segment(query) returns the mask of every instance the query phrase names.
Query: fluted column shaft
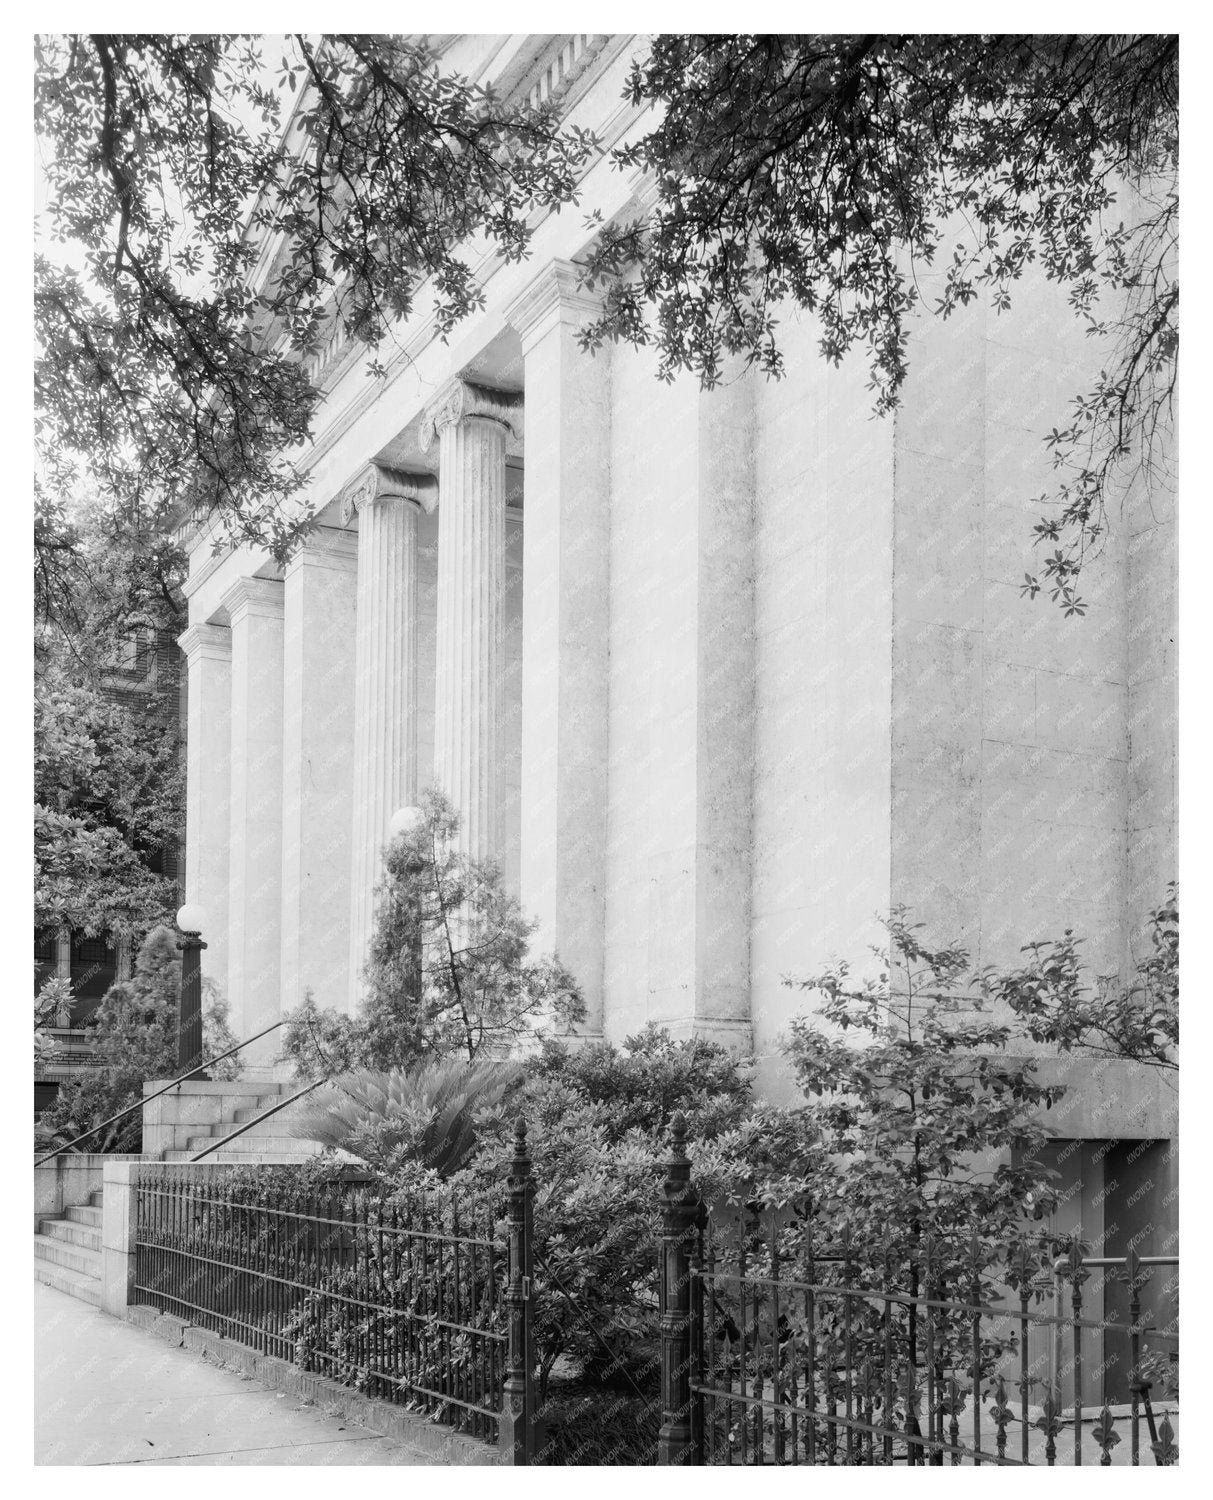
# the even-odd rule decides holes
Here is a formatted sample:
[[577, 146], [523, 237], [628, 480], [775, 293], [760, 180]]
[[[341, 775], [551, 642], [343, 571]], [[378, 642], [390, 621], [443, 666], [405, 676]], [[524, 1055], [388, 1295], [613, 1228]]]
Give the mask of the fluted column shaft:
[[203, 906], [208, 918], [201, 972], [216, 982], [226, 999], [228, 992], [228, 914], [231, 768], [232, 631], [227, 626], [194, 624], [178, 639], [187, 659], [187, 767], [185, 901]]
[[456, 381], [429, 415], [430, 429], [438, 434], [440, 467], [435, 704], [434, 779], [461, 814], [459, 845], [474, 860], [497, 858], [500, 842], [498, 824], [498, 729], [501, 707], [500, 665], [505, 537], [505, 457], [510, 415], [519, 402]]
[[337, 528], [319, 527], [311, 532], [285, 568], [284, 680], [282, 993], [284, 1010], [296, 1006], [310, 989], [319, 1005], [344, 1009], [349, 1001], [349, 885], [351, 862], [355, 671], [357, 535]]
[[525, 364], [527, 431], [522, 633], [521, 898], [524, 911], [538, 920], [537, 948], [556, 952], [578, 981], [587, 1008], [582, 1036], [602, 1036], [609, 740], [609, 579], [611, 492], [610, 411], [610, 356], [605, 349], [592, 358], [579, 346], [579, 331], [601, 305], [580, 287], [576, 266], [555, 260], [540, 269], [505, 315], [520, 335]]
[[350, 932], [350, 971], [353, 1002], [363, 993], [362, 977], [373, 931], [375, 888], [382, 876], [382, 852], [392, 814], [401, 806], [415, 801], [418, 789], [417, 744], [417, 514], [433, 506], [437, 486], [430, 476], [402, 475], [372, 466], [346, 501], [359, 512], [355, 646], [353, 836]]
[[[283, 583], [273, 580], [244, 577], [225, 594], [222, 602], [230, 617], [232, 646], [230, 843], [228, 904], [229, 920], [229, 996], [234, 1030], [245, 1039], [280, 1019], [283, 700]], [[268, 1076], [279, 1045], [272, 1034], [243, 1053], [247, 1077]]]

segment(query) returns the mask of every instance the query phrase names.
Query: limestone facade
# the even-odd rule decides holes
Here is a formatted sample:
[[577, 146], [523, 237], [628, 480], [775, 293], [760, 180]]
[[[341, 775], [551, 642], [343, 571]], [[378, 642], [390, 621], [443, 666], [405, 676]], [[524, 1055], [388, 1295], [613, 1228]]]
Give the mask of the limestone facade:
[[[589, 1032], [620, 1041], [649, 1019], [753, 1053], [768, 1094], [785, 1091], [779, 1040], [806, 997], [783, 984], [880, 939], [875, 914], [904, 901], [939, 938], [964, 940], [980, 963], [1013, 962], [1022, 943], [1075, 927], [1097, 972], [1122, 968], [1140, 949], [1143, 919], [1175, 873], [1174, 503], [1169, 487], [1138, 481], [1084, 579], [1089, 613], [1071, 617], [1019, 587], [1040, 566], [1030, 532], [1051, 475], [1043, 438], [1100, 365], [1058, 288], [1025, 278], [1006, 316], [974, 306], [943, 323], [925, 316], [913, 331], [903, 407], [875, 421], [862, 361], [823, 362], [812, 320], [790, 310], [780, 327], [786, 377], [739, 372], [710, 394], [688, 378], [659, 383], [652, 353], [616, 345], [587, 356], [576, 334], [593, 307], [574, 270], [589, 234], [580, 211], [544, 219], [523, 264], [483, 258], [484, 309], [443, 343], [421, 308], [395, 332], [382, 379], [367, 380], [365, 350], [336, 340], [318, 376], [326, 397], [305, 472], [319, 528], [283, 573], [248, 545], [217, 554], [205, 530], [194, 542], [190, 578], [188, 896], [211, 914], [204, 965], [232, 1000], [234, 1028], [247, 1035], [313, 991], [318, 1004], [355, 1006], [386, 822], [427, 783], [438, 782], [462, 811], [466, 848], [493, 857], [585, 991]], [[621, 95], [636, 38], [578, 38], [565, 81], [567, 113], [612, 146], [645, 129]], [[527, 80], [554, 38], [462, 37], [451, 44], [451, 64], [472, 78]], [[643, 188], [600, 162], [583, 181], [582, 208], [623, 215]], [[1128, 1134], [1171, 1135], [1166, 1098], [1126, 1113]]]

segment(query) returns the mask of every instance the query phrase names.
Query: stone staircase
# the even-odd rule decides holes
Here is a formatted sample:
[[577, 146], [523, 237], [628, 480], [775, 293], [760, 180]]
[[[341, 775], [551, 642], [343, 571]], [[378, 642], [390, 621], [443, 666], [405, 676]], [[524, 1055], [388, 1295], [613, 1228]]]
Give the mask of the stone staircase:
[[[224, 1104], [221, 1119], [215, 1122], [177, 1125], [174, 1148], [163, 1151], [161, 1159], [170, 1162], [187, 1162], [217, 1140], [225, 1138], [241, 1125], [246, 1124], [300, 1089], [297, 1083], [267, 1083], [232, 1085], [243, 1090], [244, 1097], [241, 1103]], [[291, 1136], [285, 1127], [292, 1110], [287, 1109], [239, 1135], [225, 1147], [204, 1158], [205, 1162], [245, 1164], [299, 1162], [321, 1153], [320, 1144]], [[247, 1096], [253, 1086], [257, 1091], [252, 1100]]]
[[67, 1208], [62, 1216], [39, 1218], [35, 1234], [35, 1280], [99, 1307], [101, 1303], [101, 1255], [102, 1191], [92, 1191], [86, 1205]]
[[[216, 1141], [227, 1138], [239, 1126], [255, 1120], [268, 1109], [299, 1090], [296, 1082], [238, 1082], [221, 1086], [205, 1085], [205, 1091], [179, 1100], [176, 1117], [169, 1123], [162, 1119], [154, 1129], [161, 1148], [144, 1152], [147, 1161], [187, 1162]], [[101, 1263], [102, 1189], [90, 1191], [86, 1203], [65, 1208], [61, 1214], [35, 1216], [35, 1279], [96, 1306], [101, 1306]], [[284, 1124], [292, 1112], [289, 1108], [250, 1129], [204, 1159], [205, 1163], [245, 1164], [302, 1162], [322, 1152], [320, 1144], [289, 1135]], [[152, 1132], [145, 1112], [145, 1143]]]

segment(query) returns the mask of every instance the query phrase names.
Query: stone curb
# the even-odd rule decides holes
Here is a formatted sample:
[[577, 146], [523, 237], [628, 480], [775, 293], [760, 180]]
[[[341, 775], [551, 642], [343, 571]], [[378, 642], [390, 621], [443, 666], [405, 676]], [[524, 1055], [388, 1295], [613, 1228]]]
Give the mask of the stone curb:
[[420, 1416], [359, 1393], [322, 1376], [305, 1372], [276, 1357], [268, 1356], [145, 1305], [128, 1307], [125, 1320], [171, 1344], [195, 1352], [210, 1361], [254, 1379], [268, 1389], [279, 1390], [307, 1404], [318, 1405], [439, 1464], [453, 1466], [495, 1466], [502, 1462], [496, 1449], [488, 1443], [443, 1428]]

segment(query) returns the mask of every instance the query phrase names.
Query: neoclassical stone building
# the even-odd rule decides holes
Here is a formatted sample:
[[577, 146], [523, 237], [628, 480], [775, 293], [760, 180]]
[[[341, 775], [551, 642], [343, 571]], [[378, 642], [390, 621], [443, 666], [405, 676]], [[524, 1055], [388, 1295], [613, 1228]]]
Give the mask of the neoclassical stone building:
[[[1099, 358], [1056, 286], [1025, 280], [1006, 316], [978, 304], [943, 324], [926, 316], [914, 330], [904, 406], [876, 421], [862, 363], [825, 364], [810, 320], [789, 312], [781, 330], [786, 378], [741, 374], [713, 393], [655, 379], [655, 357], [620, 346], [585, 355], [577, 331], [593, 308], [574, 271], [589, 234], [578, 211], [543, 220], [524, 264], [483, 257], [484, 310], [442, 343], [422, 310], [396, 331], [382, 379], [367, 378], [367, 351], [335, 333], [314, 374], [326, 395], [304, 468], [321, 525], [283, 571], [250, 547], [216, 552], [205, 527], [193, 537], [189, 583], [187, 897], [210, 913], [205, 966], [230, 997], [235, 1028], [248, 1035], [312, 992], [319, 1004], [353, 1007], [371, 922], [373, 886], [390, 815], [436, 781], [460, 808], [469, 851], [492, 856], [585, 990], [589, 1032], [619, 1040], [650, 1019], [754, 1053], [762, 1087], [780, 1092], [779, 1038], [806, 998], [782, 984], [879, 939], [876, 913], [905, 901], [937, 936], [964, 939], [981, 962], [1011, 962], [1023, 942], [1076, 928], [1097, 971], [1124, 968], [1175, 869], [1174, 496], [1157, 480], [1132, 487], [1083, 583], [1090, 611], [1075, 618], [1021, 591], [1050, 462], [1041, 438], [1089, 383]], [[450, 65], [501, 88], [545, 91], [610, 146], [645, 128], [622, 94], [634, 37], [452, 37]], [[1174, 1132], [1171, 1097], [1120, 1072], [1112, 1117], [1096, 1113], [1111, 1085], [1075, 1089], [1066, 1127], [1075, 1138], [1164, 1140]], [[610, 217], [642, 201], [647, 185], [600, 162], [584, 178], [583, 205]]]

